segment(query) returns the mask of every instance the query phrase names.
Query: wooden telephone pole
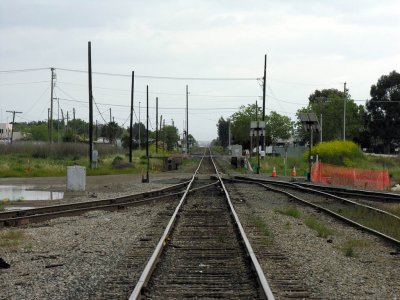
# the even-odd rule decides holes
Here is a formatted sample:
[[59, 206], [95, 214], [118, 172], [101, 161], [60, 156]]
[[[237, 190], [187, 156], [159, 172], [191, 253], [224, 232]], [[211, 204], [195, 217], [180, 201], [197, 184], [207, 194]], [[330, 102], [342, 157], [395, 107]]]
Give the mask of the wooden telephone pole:
[[11, 135], [10, 143], [12, 144], [13, 140], [14, 125], [15, 123], [15, 114], [21, 113], [23, 112], [13, 111], [5, 111], [13, 114], [12, 128]]

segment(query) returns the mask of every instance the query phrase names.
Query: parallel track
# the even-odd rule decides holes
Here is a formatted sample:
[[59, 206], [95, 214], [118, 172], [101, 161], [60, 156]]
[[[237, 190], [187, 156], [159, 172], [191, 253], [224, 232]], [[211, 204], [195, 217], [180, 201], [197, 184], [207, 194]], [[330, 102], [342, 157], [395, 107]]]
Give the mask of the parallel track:
[[[389, 232], [385, 232], [379, 228], [379, 225], [373, 226], [366, 226], [365, 224], [369, 221], [368, 218], [376, 217], [385, 222], [389, 221], [400, 225], [400, 217], [397, 216], [377, 208], [362, 204], [325, 192], [287, 182], [257, 179], [241, 176], [236, 176], [231, 181], [243, 182], [244, 183], [257, 184], [271, 191], [282, 193], [295, 200], [324, 212], [355, 227], [369, 232], [380, 237], [394, 245], [400, 249], [400, 239], [394, 236]], [[365, 213], [360, 217], [345, 217], [342, 212], [349, 209], [359, 210]], [[313, 198], [305, 200], [307, 194], [311, 194], [318, 195], [318, 200], [312, 199]], [[278, 185], [282, 189], [272, 187]], [[386, 231], [391, 229], [386, 225]], [[288, 189], [293, 191], [290, 194]]]
[[[171, 299], [194, 298], [257, 299], [274, 299], [268, 284], [233, 207], [223, 182], [219, 176], [211, 157], [203, 158], [189, 187], [196, 184], [194, 178], [196, 174], [215, 174], [219, 180], [220, 188], [214, 187], [189, 196], [185, 193], [177, 207], [166, 229], [142, 274], [129, 299], [150, 298]], [[208, 159], [209, 166], [205, 165]]]
[[168, 198], [175, 198], [183, 194], [184, 190], [181, 190], [187, 187], [189, 180], [169, 187], [147, 192], [115, 198], [93, 201], [79, 202], [68, 204], [56, 205], [18, 211], [0, 212], [0, 228], [4, 227], [25, 225], [31, 223], [44, 221], [59, 217], [77, 215], [93, 210], [114, 210], [132, 206], [139, 205]]

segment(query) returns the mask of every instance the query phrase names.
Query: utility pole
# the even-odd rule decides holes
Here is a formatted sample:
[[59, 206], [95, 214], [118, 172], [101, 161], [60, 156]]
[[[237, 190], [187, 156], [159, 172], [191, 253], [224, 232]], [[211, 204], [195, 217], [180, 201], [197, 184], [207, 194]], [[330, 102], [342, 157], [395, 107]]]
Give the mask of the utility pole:
[[188, 123], [189, 125], [188, 116], [188, 93], [189, 95], [188, 89], [188, 85], [186, 85], [186, 146], [187, 154], [189, 154], [189, 136]]
[[148, 98], [149, 94], [148, 85], [146, 87], [147, 109], [146, 110], [146, 149], [147, 165], [147, 169], [146, 182], [149, 183], [149, 96]]
[[139, 100], [139, 150], [141, 150], [141, 103]]
[[231, 147], [231, 122], [229, 118], [228, 123], [228, 148], [230, 151]]
[[[263, 108], [262, 117], [262, 121], [265, 121], [265, 105], [266, 87], [266, 72], [267, 60], [267, 56], [265, 53], [264, 67], [263, 84]], [[265, 151], [265, 133], [263, 136], [263, 143], [262, 150]]]
[[60, 113], [59, 98], [57, 98], [57, 109], [58, 107], [57, 114], [57, 143], [61, 142], [60, 141], [60, 133], [59, 135], [60, 127]]
[[[166, 139], [165, 124], [165, 119], [163, 119], [163, 130], [164, 128], [163, 133], [163, 145], [165, 145], [166, 145]], [[164, 146], [164, 150], [165, 150], [165, 146]]]
[[76, 141], [76, 130], [75, 125], [76, 127], [75, 122], [75, 108], [73, 108], [73, 131], [72, 129], [74, 140], [74, 144]]
[[89, 40], [88, 45], [88, 77], [89, 97], [89, 154], [90, 168], [94, 167], [93, 166], [93, 159], [92, 155], [93, 149], [93, 103], [92, 82], [92, 74], [91, 53], [91, 43]]
[[110, 117], [109, 123], [113, 122], [112, 121], [112, 111], [110, 107], [109, 109], [109, 119]]
[[[259, 174], [260, 164], [259, 146], [259, 128], [257, 130], [257, 172], [255, 173]], [[258, 105], [256, 100], [256, 117], [257, 127], [260, 127], [257, 125], [259, 124], [258, 121]]]
[[134, 71], [132, 71], [131, 91], [131, 107], [130, 118], [130, 122], [129, 141], [129, 161], [131, 164], [132, 160], [132, 149], [133, 131], [132, 127], [133, 121], [133, 113], [134, 95]]
[[[161, 138], [162, 128], [162, 114], [160, 117], [160, 126], [159, 124], [160, 128], [160, 140], [162, 137]], [[162, 148], [164, 152], [164, 142], [163, 144], [163, 148]]]
[[155, 136], [156, 142], [156, 146], [155, 144], [156, 149], [156, 153], [158, 153], [158, 97], [156, 97], [156, 138]]
[[346, 138], [346, 100], [347, 96], [346, 98], [347, 91], [346, 86], [346, 82], [344, 82], [344, 102], [343, 119], [343, 139], [345, 142]]
[[51, 99], [50, 114], [50, 122], [49, 133], [50, 131], [49, 139], [49, 143], [52, 144], [53, 142], [53, 101], [54, 83], [55, 75], [54, 70], [56, 69], [52, 68], [51, 69], [51, 94], [50, 101]]
[[95, 141], [97, 141], [98, 137], [98, 121], [96, 118], [95, 132]]
[[5, 111], [13, 114], [12, 128], [11, 135], [10, 143], [12, 144], [13, 140], [14, 125], [15, 123], [15, 114], [20, 114], [23, 112], [13, 111]]
[[50, 144], [50, 123], [51, 125], [50, 120], [50, 108], [48, 108], [48, 139]]

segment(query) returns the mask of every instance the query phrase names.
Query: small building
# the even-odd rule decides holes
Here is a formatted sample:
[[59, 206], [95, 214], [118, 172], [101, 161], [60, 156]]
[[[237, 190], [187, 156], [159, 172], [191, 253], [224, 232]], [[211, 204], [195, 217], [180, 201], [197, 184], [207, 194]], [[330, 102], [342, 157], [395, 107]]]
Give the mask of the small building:
[[12, 124], [8, 123], [0, 123], [0, 140], [4, 142], [9, 141], [10, 141], [12, 132]]

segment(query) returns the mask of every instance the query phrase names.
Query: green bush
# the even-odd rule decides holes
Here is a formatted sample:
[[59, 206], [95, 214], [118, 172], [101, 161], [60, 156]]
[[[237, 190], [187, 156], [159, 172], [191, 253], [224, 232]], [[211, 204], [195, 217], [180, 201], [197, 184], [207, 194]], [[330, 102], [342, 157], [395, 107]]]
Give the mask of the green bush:
[[[357, 144], [350, 141], [341, 141], [337, 140], [335, 141], [323, 142], [313, 147], [311, 154], [315, 156], [318, 152], [319, 159], [323, 162], [331, 164], [343, 166], [354, 167], [358, 165], [358, 162], [364, 158], [364, 154]], [[308, 151], [305, 151], [305, 156], [308, 157]]]

